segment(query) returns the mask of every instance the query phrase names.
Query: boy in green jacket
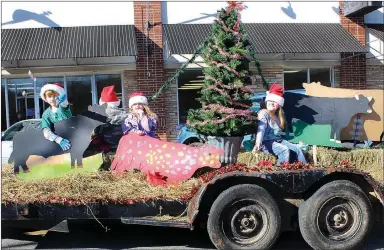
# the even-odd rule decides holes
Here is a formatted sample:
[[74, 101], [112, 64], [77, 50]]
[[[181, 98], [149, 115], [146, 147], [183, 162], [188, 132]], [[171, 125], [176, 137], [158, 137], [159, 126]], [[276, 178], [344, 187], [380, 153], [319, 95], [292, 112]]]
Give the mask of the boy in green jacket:
[[55, 134], [54, 128], [54, 124], [73, 116], [69, 108], [69, 104], [67, 100], [67, 96], [64, 89], [62, 85], [58, 83], [54, 83], [52, 84], [47, 84], [42, 87], [40, 93], [40, 97], [46, 102], [50, 105], [44, 112], [42, 116], [41, 128], [42, 128], [44, 136], [47, 140], [57, 142], [64, 151], [69, 150], [71, 146], [70, 142], [66, 139], [59, 136]]

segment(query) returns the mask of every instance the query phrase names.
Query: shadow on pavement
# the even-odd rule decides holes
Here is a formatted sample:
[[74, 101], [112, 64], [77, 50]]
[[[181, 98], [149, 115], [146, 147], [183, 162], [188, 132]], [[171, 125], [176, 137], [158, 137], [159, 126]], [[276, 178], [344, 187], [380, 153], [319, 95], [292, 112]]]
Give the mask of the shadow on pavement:
[[[23, 234], [23, 230], [2, 230], [2, 239], [12, 239], [20, 241], [18, 245], [6, 246], [2, 247], [21, 248], [51, 249], [64, 248], [75, 248], [79, 249], [86, 248], [117, 249], [137, 248], [146, 249], [215, 249], [212, 244], [206, 231], [191, 231], [187, 229], [140, 226], [111, 223], [104, 224], [110, 229], [106, 232], [98, 223], [92, 221], [84, 223], [70, 223], [70, 233], [65, 233], [49, 232], [44, 236], [32, 236]], [[289, 250], [306, 249], [310, 249], [301, 236], [299, 232], [284, 232], [281, 236], [273, 249]], [[376, 250], [384, 247], [384, 240], [381, 233], [384, 231], [384, 226], [373, 228], [369, 241], [364, 248], [366, 250]]]

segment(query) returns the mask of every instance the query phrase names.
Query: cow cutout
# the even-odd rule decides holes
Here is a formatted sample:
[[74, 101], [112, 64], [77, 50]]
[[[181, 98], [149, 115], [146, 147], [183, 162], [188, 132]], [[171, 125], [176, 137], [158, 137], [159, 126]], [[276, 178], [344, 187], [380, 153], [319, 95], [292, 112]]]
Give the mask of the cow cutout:
[[[384, 130], [384, 89], [350, 89], [329, 87], [321, 85], [319, 82], [312, 82], [311, 84], [303, 83], [303, 86], [306, 91], [306, 95], [320, 97], [346, 98], [361, 94], [365, 96], [369, 96], [374, 99], [369, 103], [373, 112], [368, 114], [361, 114], [353, 116], [349, 123], [341, 132], [341, 140], [356, 140], [363, 141], [367, 140], [374, 141], [381, 141]], [[362, 128], [356, 130], [357, 117], [359, 116], [359, 126]]]
[[24, 172], [28, 170], [27, 163], [28, 158], [32, 155], [42, 156], [42, 157], [46, 158], [70, 153], [70, 158], [71, 166], [74, 167], [77, 162], [77, 166], [82, 166], [83, 154], [88, 147], [91, 141], [91, 135], [94, 129], [100, 125], [105, 124], [107, 119], [105, 111], [107, 104], [101, 106], [97, 105], [89, 106], [87, 110], [78, 115], [59, 122], [54, 125], [55, 131], [56, 134], [70, 141], [72, 146], [69, 150], [63, 151], [61, 147], [56, 143], [48, 140], [44, 137], [41, 129], [31, 129], [20, 132], [16, 134], [13, 140], [13, 151], [8, 162], [10, 163], [14, 160], [14, 173], [18, 174], [21, 167]]
[[225, 151], [210, 145], [205, 145], [201, 147], [193, 147], [178, 143], [162, 141], [148, 136], [141, 136], [134, 133], [129, 133], [121, 138], [115, 157], [111, 165], [112, 171], [116, 173], [137, 169], [149, 176], [148, 181], [152, 184], [156, 184], [154, 180], [159, 178], [163, 180], [162, 184], [169, 184], [187, 180], [194, 174], [197, 169], [204, 167], [221, 168], [220, 157]]
[[340, 131], [349, 124], [351, 117], [357, 114], [367, 114], [372, 112], [369, 106], [369, 102], [373, 99], [371, 98], [360, 95], [350, 98], [338, 98], [316, 97], [295, 93], [286, 92], [284, 95], [285, 101], [284, 110], [287, 122], [287, 129], [291, 134], [293, 131], [292, 122], [296, 120], [300, 120], [310, 125], [317, 124], [315, 125], [328, 124], [331, 126], [331, 135], [330, 140], [340, 142]]

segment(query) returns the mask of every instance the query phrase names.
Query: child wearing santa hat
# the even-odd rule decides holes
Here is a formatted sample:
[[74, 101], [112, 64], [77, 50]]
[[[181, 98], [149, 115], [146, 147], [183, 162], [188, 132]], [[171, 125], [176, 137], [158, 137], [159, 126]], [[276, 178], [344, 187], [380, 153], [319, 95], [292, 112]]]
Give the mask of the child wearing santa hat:
[[42, 116], [41, 127], [43, 131], [43, 135], [47, 140], [56, 142], [64, 150], [70, 150], [71, 146], [70, 142], [66, 139], [59, 136], [54, 133], [54, 124], [73, 116], [69, 108], [69, 104], [67, 100], [67, 96], [64, 89], [62, 85], [58, 83], [54, 83], [52, 84], [46, 84], [41, 88], [40, 95], [41, 98], [50, 105], [44, 112]]
[[268, 92], [265, 100], [266, 104], [266, 108], [262, 109], [258, 112], [258, 128], [256, 138], [256, 143], [253, 152], [261, 150], [266, 153], [275, 154], [278, 158], [277, 165], [280, 166], [284, 162], [289, 162], [290, 158], [289, 150], [294, 151], [297, 155], [298, 160], [305, 164], [307, 163], [300, 147], [287, 141], [282, 139], [281, 133], [285, 126], [285, 120], [282, 107], [284, 106], [283, 89], [278, 83], [274, 83]]
[[135, 92], [130, 95], [129, 104], [129, 112], [128, 116], [122, 124], [123, 135], [131, 131], [140, 135], [147, 135], [155, 138], [155, 131], [158, 124], [158, 120], [157, 115], [152, 112], [148, 106], [148, 101], [144, 94], [139, 92]]

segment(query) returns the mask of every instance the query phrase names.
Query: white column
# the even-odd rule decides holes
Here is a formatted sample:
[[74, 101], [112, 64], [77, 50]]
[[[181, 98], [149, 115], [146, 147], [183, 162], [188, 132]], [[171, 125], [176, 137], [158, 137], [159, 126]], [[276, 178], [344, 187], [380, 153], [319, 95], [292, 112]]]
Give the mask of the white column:
[[8, 89], [7, 78], [5, 78], [5, 97], [6, 113], [6, 120], [7, 128], [11, 127], [10, 126], [9, 108], [9, 102], [8, 93]]
[[179, 109], [179, 98], [178, 83], [178, 78], [176, 78], [176, 83], [175, 81], [176, 85], [176, 90], [177, 106], [177, 125], [180, 125], [180, 121], [179, 118], [180, 120]]
[[67, 86], [66, 75], [64, 75], [64, 86], [65, 92], [67, 95], [68, 98]]
[[125, 109], [125, 95], [124, 80], [124, 75], [122, 71], [121, 76], [121, 81], [122, 95], [121, 99], [123, 100], [121, 100], [122, 104], [122, 108]]
[[91, 83], [92, 99], [92, 104], [96, 104], [98, 103], [97, 98], [97, 91], [95, 79], [95, 74], [92, 74], [91, 79]]
[[24, 95], [25, 107], [25, 117], [27, 118], [28, 111], [27, 98], [27, 92], [25, 96]]
[[330, 74], [331, 80], [331, 87], [335, 87], [335, 84], [334, 79], [335, 81], [334, 76], [334, 67], [330, 67], [330, 72], [331, 76]]
[[17, 90], [18, 92], [17, 87], [17, 83], [14, 84], [15, 90], [15, 102], [16, 112], [19, 111], [18, 103], [17, 94]]
[[37, 93], [37, 90], [36, 79], [35, 77], [33, 81], [34, 93], [34, 98], [35, 108], [34, 106], [35, 110], [35, 118], [38, 119], [40, 118], [39, 100], [40, 93]]

